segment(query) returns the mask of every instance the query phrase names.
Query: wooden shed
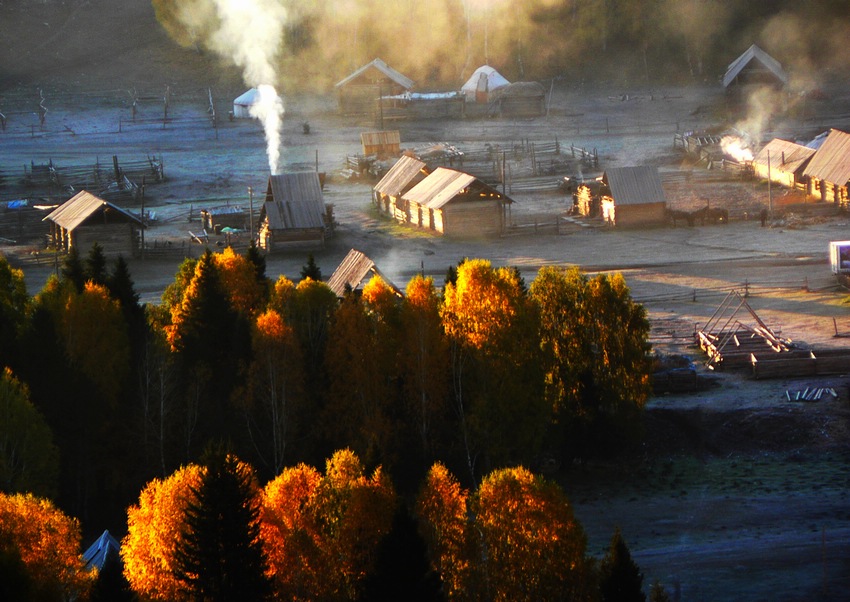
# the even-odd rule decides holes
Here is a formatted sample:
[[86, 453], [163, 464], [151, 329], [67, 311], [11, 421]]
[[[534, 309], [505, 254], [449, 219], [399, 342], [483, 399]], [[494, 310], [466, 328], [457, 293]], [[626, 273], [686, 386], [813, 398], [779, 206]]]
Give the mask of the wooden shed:
[[755, 176], [762, 179], [769, 180], [780, 185], [791, 188], [804, 185], [803, 172], [816, 150], [793, 142], [775, 138], [762, 148], [752, 161], [752, 165]]
[[425, 178], [431, 172], [423, 161], [406, 155], [399, 159], [373, 188], [373, 201], [381, 211], [401, 222], [409, 222], [409, 209], [408, 204], [402, 201], [402, 196]]
[[753, 44], [728, 66], [727, 70], [722, 79], [722, 85], [728, 91], [751, 86], [768, 86], [780, 89], [788, 84], [789, 78], [779, 62], [758, 46]]
[[370, 258], [360, 251], [351, 249], [336, 269], [327, 282], [330, 289], [335, 293], [338, 298], [343, 298], [348, 290], [360, 292], [372, 277], [377, 275], [390, 287], [399, 298], [403, 297], [403, 293], [377, 266]]
[[546, 90], [540, 82], [514, 82], [498, 89], [493, 95], [499, 115], [509, 117], [534, 117], [546, 114]]
[[600, 192], [602, 217], [608, 224], [628, 227], [663, 224], [665, 220], [666, 199], [657, 168], [653, 166], [637, 166], [633, 167], [612, 168], [605, 171], [602, 178], [602, 186]]
[[380, 97], [398, 95], [411, 90], [414, 84], [412, 80], [386, 64], [383, 60], [376, 58], [371, 62], [361, 67], [340, 81], [336, 83], [335, 87], [337, 92], [340, 112], [347, 114], [372, 114], [376, 112]]
[[824, 201], [837, 203], [845, 207], [848, 203], [848, 183], [850, 183], [850, 134], [833, 128], [821, 145], [813, 155], [803, 172], [803, 176], [807, 182], [807, 193]]
[[208, 208], [200, 210], [203, 228], [209, 233], [215, 232], [218, 233], [222, 227], [228, 227], [247, 230], [249, 227], [249, 219], [248, 211], [242, 207], [236, 206], [221, 206]]
[[439, 167], [402, 196], [402, 202], [407, 204], [410, 223], [448, 236], [463, 237], [487, 237], [502, 235], [509, 220], [507, 214], [512, 200], [474, 176], [455, 170], [443, 167]]
[[274, 175], [269, 178], [265, 200], [260, 210], [258, 234], [260, 247], [268, 252], [288, 248], [319, 248], [324, 246], [325, 238], [332, 221], [325, 205], [318, 172], [312, 171], [303, 171]]
[[384, 159], [390, 157], [398, 157], [400, 153], [400, 134], [398, 130], [387, 131], [365, 132], [360, 134], [363, 155], [368, 156], [376, 156], [380, 159]]
[[52, 223], [51, 236], [54, 247], [66, 251], [75, 246], [81, 253], [97, 242], [102, 248], [105, 256], [123, 255], [129, 257], [137, 256], [141, 248], [141, 235], [144, 225], [139, 217], [86, 191], [82, 191], [47, 215], [44, 220]]

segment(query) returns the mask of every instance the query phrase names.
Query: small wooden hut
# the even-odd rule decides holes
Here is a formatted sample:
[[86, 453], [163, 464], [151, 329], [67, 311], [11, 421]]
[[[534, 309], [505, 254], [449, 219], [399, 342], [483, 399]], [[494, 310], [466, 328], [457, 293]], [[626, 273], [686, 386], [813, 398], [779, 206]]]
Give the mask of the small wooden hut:
[[248, 230], [250, 218], [247, 211], [243, 207], [235, 206], [220, 206], [200, 210], [203, 227], [208, 233], [218, 233], [222, 228], [226, 227]]
[[318, 172], [313, 171], [301, 171], [270, 176], [264, 203], [260, 211], [258, 232], [259, 236], [259, 247], [269, 252], [286, 248], [319, 248], [324, 246], [326, 234], [330, 229], [332, 219], [325, 205]]
[[476, 177], [459, 171], [443, 167], [439, 167], [403, 195], [401, 202], [407, 204], [410, 223], [448, 236], [476, 238], [498, 236], [503, 233], [509, 220], [507, 213], [513, 201]]
[[141, 235], [144, 225], [139, 217], [86, 191], [81, 191], [46, 216], [43, 220], [52, 223], [51, 236], [54, 247], [66, 251], [74, 247], [83, 252], [97, 242], [102, 248], [105, 256], [123, 255], [129, 257], [137, 256], [141, 248]]
[[754, 175], [758, 178], [768, 180], [788, 188], [794, 188], [798, 185], [804, 186], [803, 172], [816, 151], [811, 148], [792, 142], [776, 138], [765, 145], [753, 159], [752, 164]]
[[821, 145], [813, 155], [803, 172], [803, 176], [807, 182], [807, 193], [824, 201], [831, 202], [844, 206], [848, 205], [848, 184], [850, 184], [850, 134], [833, 128]]
[[373, 276], [379, 276], [393, 291], [399, 298], [403, 297], [403, 293], [378, 267], [370, 258], [360, 251], [351, 249], [336, 269], [327, 282], [328, 287], [335, 293], [338, 298], [344, 298], [348, 290], [357, 293], [361, 292], [363, 288]]
[[540, 82], [514, 82], [498, 89], [493, 95], [499, 115], [507, 117], [534, 117], [546, 114], [546, 90]]
[[400, 153], [400, 134], [398, 130], [390, 131], [362, 132], [361, 137], [362, 152], [364, 156], [376, 156], [380, 159], [384, 159], [390, 157], [398, 157]]
[[758, 46], [753, 44], [728, 66], [727, 70], [722, 79], [722, 85], [728, 92], [752, 86], [767, 86], [780, 89], [788, 84], [789, 78], [779, 62]]
[[376, 58], [371, 62], [361, 67], [340, 81], [335, 86], [338, 97], [340, 112], [347, 114], [371, 114], [375, 113], [381, 98], [385, 96], [392, 96], [402, 94], [411, 90], [415, 84], [412, 80], [386, 64], [383, 60]]
[[373, 200], [380, 210], [401, 222], [409, 222], [409, 206], [402, 201], [402, 196], [431, 173], [426, 164], [418, 159], [405, 155], [399, 159], [373, 188]]
[[663, 224], [665, 220], [666, 199], [657, 168], [653, 166], [636, 166], [632, 167], [611, 168], [605, 171], [602, 178], [602, 186], [600, 192], [602, 217], [608, 224], [627, 227]]

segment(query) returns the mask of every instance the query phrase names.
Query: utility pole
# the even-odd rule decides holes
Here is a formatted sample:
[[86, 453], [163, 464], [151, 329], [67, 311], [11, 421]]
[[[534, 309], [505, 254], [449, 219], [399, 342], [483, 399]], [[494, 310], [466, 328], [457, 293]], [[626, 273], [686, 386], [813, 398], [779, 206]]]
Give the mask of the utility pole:
[[771, 175], [771, 165], [770, 152], [768, 148], [767, 155], [768, 179], [768, 196], [769, 208], [768, 206], [769, 215], [772, 220], [772, 198]]
[[250, 240], [253, 245], [254, 240], [253, 215], [253, 188], [249, 186], [248, 188], [249, 198], [249, 230]]

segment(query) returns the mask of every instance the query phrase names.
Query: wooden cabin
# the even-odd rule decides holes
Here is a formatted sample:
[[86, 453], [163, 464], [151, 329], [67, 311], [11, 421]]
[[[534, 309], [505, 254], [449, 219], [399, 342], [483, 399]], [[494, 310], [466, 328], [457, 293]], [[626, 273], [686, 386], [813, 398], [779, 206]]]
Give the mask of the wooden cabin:
[[546, 89], [538, 82], [514, 82], [498, 89], [493, 95], [495, 101], [498, 115], [508, 117], [533, 117], [546, 115]]
[[410, 223], [419, 227], [437, 232], [447, 236], [473, 238], [499, 236], [504, 232], [509, 221], [507, 213], [513, 201], [509, 198], [470, 174], [443, 167], [439, 167], [401, 197], [401, 202], [407, 204]]
[[608, 224], [624, 227], [631, 227], [663, 224], [665, 220], [666, 199], [657, 168], [653, 166], [637, 166], [631, 167], [612, 168], [605, 171], [602, 178], [602, 186], [600, 192], [602, 217]]
[[376, 156], [380, 159], [385, 159], [389, 157], [398, 157], [400, 153], [400, 134], [398, 130], [388, 131], [366, 132], [361, 133], [361, 138], [362, 152], [364, 156]]
[[348, 290], [358, 294], [373, 276], [379, 276], [393, 291], [399, 298], [403, 297], [403, 293], [378, 267], [368, 256], [357, 250], [351, 249], [328, 280], [327, 285], [339, 299], [344, 298]]
[[320, 248], [324, 246], [325, 238], [332, 225], [332, 218], [325, 205], [318, 172], [312, 171], [301, 171], [270, 176], [265, 199], [260, 211], [258, 233], [259, 247], [268, 252], [290, 248]]
[[764, 179], [788, 188], [794, 188], [798, 186], [804, 186], [803, 172], [816, 151], [811, 148], [792, 142], [776, 138], [772, 140], [759, 151], [752, 161], [752, 166], [754, 174], [757, 178]]
[[782, 89], [788, 84], [789, 78], [779, 62], [758, 46], [753, 44], [728, 66], [727, 70], [722, 79], [722, 85], [729, 92], [744, 91], [753, 87], [770, 87], [776, 89]]
[[421, 160], [405, 155], [399, 159], [373, 188], [373, 201], [381, 211], [401, 222], [409, 222], [409, 209], [408, 204], [402, 201], [403, 195], [425, 178], [430, 172], [426, 164]]
[[105, 256], [113, 256], [122, 255], [128, 257], [137, 256], [140, 252], [144, 224], [139, 217], [86, 191], [81, 191], [46, 216], [43, 220], [51, 223], [51, 237], [54, 248], [68, 252], [73, 246], [83, 253], [95, 243], [99, 244]]
[[218, 233], [222, 228], [227, 227], [243, 230], [248, 230], [250, 223], [250, 217], [244, 208], [236, 206], [223, 206], [219, 207], [213, 207], [201, 210], [201, 218], [203, 227], [208, 234], [213, 232]]
[[833, 202], [843, 207], [848, 206], [848, 183], [850, 183], [850, 134], [832, 128], [824, 141], [811, 158], [802, 175], [806, 180], [808, 194], [826, 202]]
[[344, 114], [375, 114], [380, 108], [381, 97], [399, 95], [411, 90], [414, 85], [414, 81], [387, 65], [382, 59], [376, 58], [371, 62], [361, 67], [337, 83], [335, 87], [337, 92], [340, 112]]

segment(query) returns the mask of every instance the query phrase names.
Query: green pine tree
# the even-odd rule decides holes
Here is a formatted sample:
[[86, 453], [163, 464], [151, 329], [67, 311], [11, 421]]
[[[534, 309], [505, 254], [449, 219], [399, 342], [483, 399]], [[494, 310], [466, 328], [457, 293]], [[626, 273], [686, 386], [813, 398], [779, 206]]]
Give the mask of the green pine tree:
[[253, 601], [268, 599], [271, 584], [266, 576], [266, 559], [259, 536], [259, 508], [253, 471], [239, 462], [236, 457], [219, 449], [208, 453], [201, 484], [192, 491], [194, 499], [186, 508], [183, 519], [183, 527], [177, 547], [175, 577], [184, 583], [193, 600], [224, 602], [248, 600]]
[[82, 292], [85, 284], [86, 278], [85, 270], [76, 247], [72, 246], [69, 250], [63, 262], [61, 270], [61, 282], [71, 282], [77, 292]]
[[308, 256], [306, 265], [302, 267], [300, 274], [302, 280], [309, 278], [316, 281], [322, 281], [322, 275], [321, 270], [315, 261], [313, 254], [311, 252]]
[[645, 602], [646, 597], [642, 590], [643, 575], [638, 566], [632, 559], [631, 555], [619, 528], [617, 528], [612, 539], [609, 549], [600, 565], [600, 576], [599, 585], [601, 602]]
[[106, 284], [107, 278], [107, 274], [106, 259], [104, 253], [103, 248], [99, 243], [94, 242], [84, 263], [83, 270], [86, 281], [92, 281], [96, 284], [102, 285]]

